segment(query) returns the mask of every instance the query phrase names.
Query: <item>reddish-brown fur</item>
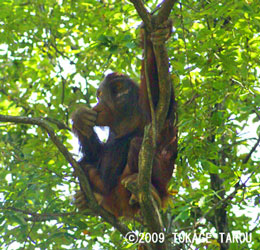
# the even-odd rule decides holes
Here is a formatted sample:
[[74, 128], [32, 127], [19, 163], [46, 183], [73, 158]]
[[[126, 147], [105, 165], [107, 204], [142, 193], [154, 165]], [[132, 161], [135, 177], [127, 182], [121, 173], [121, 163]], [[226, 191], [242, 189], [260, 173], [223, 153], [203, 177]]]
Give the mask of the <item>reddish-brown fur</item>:
[[[99, 203], [107, 210], [117, 216], [133, 217], [137, 212], [139, 208], [138, 202], [134, 204], [129, 204], [131, 193], [122, 185], [121, 181], [130, 176], [135, 176], [138, 172], [138, 156], [141, 148], [144, 126], [150, 122], [150, 109], [147, 95], [146, 84], [146, 80], [143, 62], [141, 73], [141, 83], [140, 88], [127, 76], [115, 73], [108, 75], [101, 84], [97, 92], [97, 96], [99, 101], [92, 111], [88, 109], [76, 111], [73, 116], [73, 129], [79, 140], [84, 155], [80, 162], [81, 165], [89, 179], [90, 183]], [[151, 182], [163, 202], [168, 197], [167, 186], [171, 178], [177, 153], [177, 130], [174, 126], [175, 118], [175, 105], [173, 91], [171, 88], [172, 96], [168, 113], [164, 128], [158, 138], [156, 151], [154, 159]], [[158, 77], [156, 61], [151, 41], [147, 37], [146, 45], [147, 53], [149, 81], [151, 85], [153, 102], [155, 109], [158, 101]], [[99, 126], [109, 126], [110, 130], [108, 142], [102, 144], [93, 130], [92, 122]]]

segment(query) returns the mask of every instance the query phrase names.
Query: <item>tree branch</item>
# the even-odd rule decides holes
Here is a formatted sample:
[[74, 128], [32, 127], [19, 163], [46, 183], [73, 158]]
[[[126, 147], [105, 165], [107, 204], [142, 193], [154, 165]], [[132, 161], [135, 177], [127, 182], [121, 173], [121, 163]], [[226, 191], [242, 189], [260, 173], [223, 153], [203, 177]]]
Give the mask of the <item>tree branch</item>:
[[142, 1], [140, 0], [130, 0], [133, 4], [138, 14], [143, 21], [143, 22], [145, 25], [147, 29], [147, 30], [151, 32], [152, 30], [151, 16], [150, 14], [145, 7]]
[[251, 179], [251, 177], [255, 174], [255, 170], [259, 167], [257, 166], [256, 166], [254, 171], [248, 177], [244, 182], [241, 181], [241, 177], [238, 182], [235, 186], [235, 190], [230, 194], [224, 198], [220, 200], [216, 203], [200, 218], [199, 219], [195, 224], [195, 226], [196, 226], [200, 225], [201, 221], [206, 218], [209, 214], [216, 210], [217, 208], [225, 206], [226, 202], [229, 200], [233, 199], [236, 194], [237, 194], [238, 190], [240, 190], [246, 187], [246, 185]]
[[156, 110], [157, 132], [159, 134], [165, 122], [166, 117], [168, 113], [170, 101], [171, 93], [171, 81], [169, 71], [169, 63], [167, 50], [165, 46], [165, 44], [157, 45], [154, 44], [153, 46], [157, 64], [159, 83], [159, 99], [158, 104]]
[[25, 215], [32, 216], [30, 217], [25, 218], [26, 221], [31, 221], [38, 222], [36, 221], [42, 222], [40, 221], [54, 220], [58, 219], [60, 217], [74, 216], [74, 215], [78, 214], [78, 212], [60, 213], [38, 213], [30, 211], [20, 209], [13, 207], [2, 207], [0, 208], [2, 211], [7, 210], [21, 213]]
[[89, 202], [88, 204], [90, 209], [96, 213], [94, 214], [99, 214], [105, 221], [109, 223], [113, 226], [124, 235], [130, 231], [125, 225], [120, 222], [111, 214], [100, 206], [99, 206], [94, 197], [89, 183], [87, 178], [84, 172], [78, 164], [77, 162], [72, 156], [56, 135], [53, 130], [43, 118], [33, 118], [14, 116], [0, 115], [0, 121], [5, 122], [9, 122], [25, 124], [36, 125], [44, 129], [47, 133], [52, 141], [70, 164], [73, 168], [82, 186], [83, 190], [87, 197]]
[[[150, 81], [148, 67], [149, 69], [148, 64], [147, 45], [147, 36], [148, 38], [147, 30], [144, 29], [144, 49], [143, 47], [144, 53], [144, 65], [145, 71], [144, 69], [145, 75], [146, 83], [148, 98], [150, 109], [151, 114], [152, 132], [152, 141], [154, 149], [154, 151], [156, 146], [157, 130], [157, 123], [155, 114], [155, 110], [153, 104]], [[150, 177], [151, 179], [151, 176]]]
[[[158, 233], [162, 231], [163, 225], [158, 209], [154, 201], [151, 196], [150, 187], [153, 162], [155, 150], [155, 146], [152, 141], [152, 126], [148, 124], [145, 128], [142, 146], [139, 155], [138, 165], [139, 167], [138, 186], [140, 190], [140, 196], [141, 204], [142, 211], [146, 211], [143, 214], [145, 221], [150, 228], [152, 232], [158, 232]], [[150, 219], [153, 218], [153, 220]]]
[[[150, 189], [153, 160], [156, 149], [156, 139], [164, 124], [168, 113], [170, 103], [171, 91], [171, 82], [169, 72], [169, 61], [167, 51], [164, 43], [157, 45], [153, 44], [153, 47], [156, 59], [159, 82], [159, 101], [157, 105], [155, 116], [153, 110], [153, 103], [150, 92], [150, 87], [149, 82], [146, 83], [152, 119], [152, 123], [145, 127], [142, 146], [139, 155], [138, 164], [139, 170], [138, 181], [140, 204], [145, 223], [146, 223], [150, 232], [162, 232], [163, 228], [163, 225], [159, 211], [151, 195]], [[158, 28], [163, 21], [167, 20], [175, 1], [171, 0], [165, 0], [158, 14], [155, 18], [151, 19], [151, 14], [147, 12], [147, 11], [141, 0], [130, 0], [134, 5], [145, 26], [145, 35], [150, 35], [150, 33]], [[156, 244], [155, 249], [166, 249], [166, 243], [161, 244]], [[145, 68], [146, 80], [149, 80], [147, 69], [147, 62], [145, 62]], [[145, 56], [144, 60], [147, 60], [145, 51]], [[144, 51], [146, 49], [144, 43]]]
[[45, 119], [45, 120], [56, 125], [59, 129], [65, 129], [71, 131], [71, 130], [65, 123], [53, 118], [47, 117], [43, 119]]
[[168, 19], [172, 9], [174, 5], [177, 1], [178, 0], [164, 0], [164, 2], [162, 4], [161, 8], [160, 8], [155, 20], [155, 25], [157, 26], [162, 23]]
[[246, 164], [248, 162], [252, 155], [256, 150], [260, 143], [260, 134], [257, 141], [250, 151], [246, 156], [243, 161], [243, 164]]

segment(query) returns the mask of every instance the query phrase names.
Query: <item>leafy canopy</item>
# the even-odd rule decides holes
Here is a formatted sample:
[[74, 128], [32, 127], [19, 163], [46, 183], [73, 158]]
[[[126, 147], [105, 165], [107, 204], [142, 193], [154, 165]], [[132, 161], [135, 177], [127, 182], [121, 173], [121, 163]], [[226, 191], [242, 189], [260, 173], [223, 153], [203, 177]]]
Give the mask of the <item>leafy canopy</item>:
[[[226, 1], [178, 1], [171, 15], [174, 22], [174, 32], [168, 44], [168, 49], [171, 66], [171, 73], [178, 102], [179, 124], [179, 156], [175, 175], [170, 186], [174, 194], [172, 203], [164, 219], [171, 218], [170, 233], [191, 226], [201, 217], [205, 215], [205, 226], [198, 230], [218, 232], [213, 218], [219, 219], [220, 211], [213, 204], [234, 192], [236, 183], [244, 184], [225, 202], [230, 231], [237, 230], [243, 232], [252, 231], [253, 243], [231, 244], [230, 249], [246, 248], [259, 249], [259, 218], [256, 214], [260, 199], [259, 149], [252, 150], [260, 135], [260, 86], [259, 81], [260, 27], [260, 7], [257, 1], [242, 0]], [[1, 2], [0, 30], [0, 114], [34, 117], [48, 117], [58, 136], [69, 149], [76, 147], [69, 129], [70, 124], [69, 117], [79, 102], [90, 105], [96, 102], [95, 88], [108, 70], [126, 73], [138, 82], [139, 78], [141, 53], [138, 37], [138, 28], [140, 21], [132, 4], [126, 1], [99, 0], [77, 1], [70, 0], [9, 1], [5, 0]], [[89, 250], [96, 246], [100, 246], [104, 249], [136, 249], [125, 241], [119, 233], [98, 218], [77, 213], [71, 200], [76, 184], [71, 168], [43, 130], [35, 126], [0, 123], [0, 210], [0, 244], [2, 248], [19, 249], [69, 249], [87, 246]], [[209, 249], [219, 249], [219, 243], [212, 239]], [[145, 4], [154, 10], [159, 1], [149, 1]], [[129, 222], [130, 228], [143, 231], [137, 224]], [[216, 176], [221, 180], [220, 184], [213, 180]], [[63, 122], [63, 126], [56, 126], [57, 122]], [[198, 249], [203, 249], [203, 245], [196, 245]]]

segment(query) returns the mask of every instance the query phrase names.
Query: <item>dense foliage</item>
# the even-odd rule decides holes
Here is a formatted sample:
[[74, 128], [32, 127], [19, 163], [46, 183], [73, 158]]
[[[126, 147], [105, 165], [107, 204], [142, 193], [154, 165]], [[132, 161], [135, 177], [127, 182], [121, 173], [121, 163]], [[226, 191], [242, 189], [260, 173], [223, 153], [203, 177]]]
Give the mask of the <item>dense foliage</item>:
[[[260, 85], [259, 81], [260, 27], [260, 6], [258, 1], [248, 0], [211, 1], [201, 0], [181, 1], [176, 4], [171, 16], [174, 22], [174, 32], [168, 44], [168, 49], [171, 66], [171, 73], [178, 102], [179, 124], [179, 152], [175, 175], [170, 186], [173, 196], [173, 201], [164, 216], [169, 232], [183, 231], [190, 233], [211, 232], [214, 237], [207, 244], [197, 243], [181, 245], [183, 249], [204, 248], [219, 249], [218, 234], [222, 230], [227, 232], [238, 231], [252, 234], [252, 243], [231, 243], [228, 249], [260, 249], [259, 225], [260, 221], [260, 159], [259, 155], [260, 129]], [[78, 147], [70, 131], [70, 115], [79, 103], [95, 104], [95, 87], [107, 72], [116, 71], [126, 73], [139, 82], [141, 51], [138, 38], [140, 19], [131, 3], [123, 0], [81, 0], [11, 1], [3, 0], [1, 4], [0, 27], [0, 114], [33, 117], [47, 117], [51, 125], [65, 145], [70, 149]], [[72, 174], [72, 169], [44, 131], [38, 127], [0, 122], [0, 245], [2, 249], [73, 249], [81, 247], [105, 249], [133, 249], [117, 231], [97, 217], [78, 214], [70, 198], [76, 188], [76, 181]], [[152, 11], [160, 1], [147, 0], [146, 4]], [[130, 229], [143, 231], [137, 223], [129, 223]]]

